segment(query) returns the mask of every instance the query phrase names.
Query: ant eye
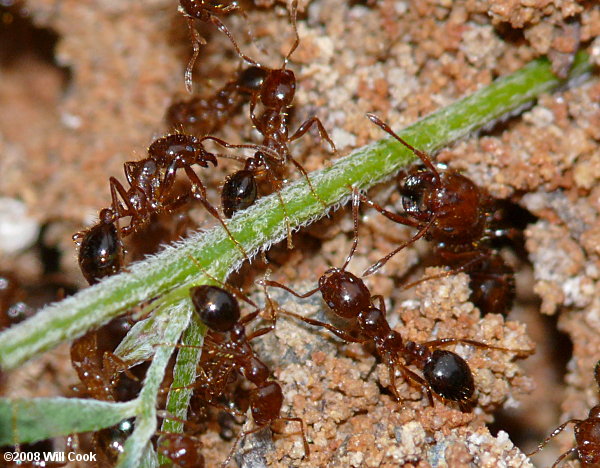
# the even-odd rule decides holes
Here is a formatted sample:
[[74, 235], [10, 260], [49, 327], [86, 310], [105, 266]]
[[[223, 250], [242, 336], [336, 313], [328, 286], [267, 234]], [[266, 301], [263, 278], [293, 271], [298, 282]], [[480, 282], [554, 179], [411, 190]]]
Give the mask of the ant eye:
[[421, 220], [425, 220], [429, 219], [431, 211], [428, 201], [428, 195], [432, 193], [435, 188], [435, 185], [430, 174], [425, 172], [418, 172], [407, 177], [401, 184], [399, 188], [402, 198], [403, 208], [414, 217]]
[[190, 293], [193, 304], [196, 311], [199, 315], [201, 321], [209, 328], [214, 331], [221, 332], [226, 332], [231, 331], [240, 318], [240, 314], [239, 305], [235, 297], [227, 291], [217, 286], [202, 285], [202, 286], [191, 288]]
[[474, 392], [474, 380], [470, 368], [464, 359], [455, 353], [444, 350], [435, 350], [423, 369], [423, 374], [433, 391], [446, 399], [459, 402], [469, 400], [472, 396]]

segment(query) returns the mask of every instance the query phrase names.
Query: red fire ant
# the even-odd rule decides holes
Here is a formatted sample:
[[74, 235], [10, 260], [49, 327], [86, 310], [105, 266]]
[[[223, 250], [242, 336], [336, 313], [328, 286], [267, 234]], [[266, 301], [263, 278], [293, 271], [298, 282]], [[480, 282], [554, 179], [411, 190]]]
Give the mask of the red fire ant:
[[400, 177], [399, 188], [405, 213], [401, 214], [392, 213], [363, 196], [362, 200], [392, 221], [419, 229], [416, 234], [370, 267], [362, 275], [367, 276], [378, 270], [395, 254], [422, 237], [435, 243], [435, 253], [443, 262], [453, 267], [451, 274], [462, 271], [469, 274], [473, 292], [471, 299], [484, 315], [489, 312], [506, 314], [511, 307], [515, 296], [514, 273], [498, 253], [488, 246], [490, 239], [506, 235], [507, 231], [493, 229], [495, 201], [487, 192], [468, 178], [452, 170], [438, 171], [429, 155], [415, 148], [401, 138], [374, 114], [367, 114], [369, 119], [408, 148], [421, 159], [426, 168], [414, 167]]
[[[256, 151], [253, 157], [245, 158], [232, 157], [245, 162], [244, 168], [227, 177], [223, 186], [221, 199], [224, 215], [229, 218], [236, 212], [252, 205], [258, 196], [257, 176], [264, 175], [279, 196], [288, 226], [288, 245], [291, 249], [291, 230], [285, 206], [279, 194], [280, 187], [285, 181], [285, 170], [290, 161], [304, 176], [314, 196], [321, 201], [316, 193], [304, 168], [291, 155], [288, 148], [289, 143], [303, 136], [315, 124], [322, 139], [326, 140], [335, 153], [335, 146], [318, 117], [314, 116], [302, 123], [295, 133], [289, 136], [288, 109], [292, 106], [296, 87], [296, 79], [293, 71], [286, 69], [289, 58], [297, 48], [300, 41], [296, 25], [297, 1], [293, 0], [291, 7], [290, 16], [295, 35], [295, 39], [290, 50], [284, 59], [282, 67], [278, 69], [272, 69], [263, 66], [241, 54], [242, 58], [264, 72], [264, 76], [260, 82], [257, 79], [249, 89], [251, 93], [250, 109], [252, 122], [263, 138], [261, 145], [255, 145]], [[233, 145], [214, 137], [208, 137], [226, 148], [250, 147], [253, 145]], [[263, 108], [259, 115], [254, 111], [259, 102]]]
[[[264, 327], [246, 335], [246, 325], [257, 317], [260, 311], [252, 301], [240, 292], [235, 293], [254, 307], [255, 311], [241, 318], [239, 303], [233, 294], [219, 286], [203, 285], [190, 288], [190, 296], [195, 310], [201, 321], [220, 341], [212, 343], [224, 360], [219, 361], [215, 367], [225, 371], [215, 380], [222, 384], [226, 383], [229, 370], [236, 370], [255, 386], [250, 392], [249, 405], [255, 425], [254, 429], [240, 433], [236, 439], [229, 455], [222, 465], [227, 465], [232, 457], [239, 442], [249, 435], [262, 430], [276, 421], [294, 421], [300, 423], [306, 457], [310, 452], [305, 433], [304, 421], [300, 418], [281, 417], [280, 413], [283, 402], [283, 392], [278, 382], [269, 379], [269, 369], [257, 356], [253, 350], [250, 341], [273, 330], [273, 326]], [[205, 339], [204, 350], [209, 342]], [[177, 347], [188, 347], [188, 345], [177, 345]], [[206, 385], [200, 382], [203, 387]]]
[[[589, 410], [588, 418], [583, 420], [577, 419], [571, 419], [558, 426], [543, 442], [538, 445], [537, 449], [527, 455], [530, 457], [538, 452], [553, 438], [565, 429], [568, 424], [573, 423], [576, 446], [561, 454], [556, 460], [552, 466], [554, 468], [564, 459], [572, 454], [577, 454], [582, 467], [589, 468], [600, 466], [600, 404], [593, 407]], [[600, 361], [595, 365], [594, 377], [600, 389]]]
[[266, 73], [264, 69], [255, 66], [251, 66], [241, 71], [236, 78], [228, 82], [211, 97], [203, 98], [197, 96], [187, 100], [177, 101], [171, 104], [167, 110], [165, 120], [171, 128], [198, 135], [204, 135], [211, 134], [220, 128], [233, 112], [249, 99], [250, 95], [260, 89]]
[[114, 319], [99, 329], [87, 333], [74, 341], [71, 347], [71, 362], [84, 388], [76, 387], [75, 391], [81, 396], [89, 396], [96, 399], [106, 401], [125, 401], [135, 398], [141, 387], [141, 380], [135, 373], [144, 372], [148, 364], [143, 363], [129, 370], [128, 365], [112, 352], [133, 325], [129, 317], [125, 316]]
[[228, 37], [238, 54], [250, 63], [255, 64], [255, 62], [244, 55], [239, 48], [231, 33], [218, 17], [238, 10], [244, 18], [246, 16], [239, 5], [237, 1], [226, 2], [222, 3], [211, 2], [207, 0], [180, 0], [179, 10], [187, 19], [190, 32], [192, 37], [193, 53], [185, 72], [185, 85], [188, 92], [192, 93], [192, 79], [193, 67], [199, 54], [200, 46], [206, 44], [205, 40], [194, 27], [194, 20], [198, 20], [206, 23], [210, 23], [215, 26]]
[[[214, 155], [205, 151], [200, 140], [193, 136], [179, 133], [165, 136], [153, 142], [148, 149], [148, 158], [139, 161], [125, 162], [124, 171], [130, 187], [127, 191], [120, 182], [113, 177], [109, 178], [112, 202], [111, 208], [103, 209], [100, 214], [100, 221], [96, 226], [74, 235], [73, 239], [80, 242], [79, 263], [86, 279], [92, 284], [102, 277], [114, 274], [123, 266], [123, 247], [121, 238], [143, 229], [151, 222], [152, 216], [162, 213], [170, 213], [183, 206], [191, 200], [190, 195], [201, 202], [205, 209], [220, 222], [232, 241], [247, 259], [247, 254], [230, 232], [225, 222], [214, 207], [208, 202], [204, 185], [192, 168], [193, 164], [207, 168], [210, 162], [216, 167], [217, 161]], [[182, 169], [192, 184], [191, 191], [177, 196], [173, 193], [177, 169]], [[119, 227], [118, 220], [125, 217], [130, 217], [129, 226]]]
[[304, 446], [306, 457], [310, 454], [305, 434], [304, 421], [299, 418], [280, 417], [280, 413], [283, 400], [283, 395], [281, 387], [277, 382], [269, 380], [269, 369], [256, 355], [252, 349], [249, 341], [273, 330], [272, 326], [259, 329], [246, 336], [245, 325], [258, 316], [259, 309], [241, 319], [238, 300], [229, 292], [217, 286], [202, 285], [191, 289], [190, 294], [194, 308], [203, 323], [212, 331], [218, 333], [228, 333], [229, 339], [219, 344], [224, 352], [230, 355], [235, 368], [250, 382], [256, 386], [250, 393], [250, 408], [256, 428], [239, 434], [224, 465], [228, 464], [238, 443], [247, 436], [263, 429], [277, 420], [298, 422], [301, 427]]
[[[289, 315], [309, 324], [325, 328], [345, 341], [361, 343], [373, 342], [379, 354], [388, 367], [392, 393], [400, 400], [395, 383], [395, 373], [397, 368], [406, 379], [424, 388], [427, 394], [430, 404], [433, 405], [433, 393], [442, 399], [456, 402], [462, 411], [468, 411], [471, 405], [475, 388], [472, 372], [465, 360], [454, 352], [437, 349], [443, 346], [461, 343], [483, 348], [515, 353], [526, 353], [526, 350], [515, 350], [491, 345], [468, 339], [447, 338], [421, 343], [403, 340], [400, 334], [391, 328], [386, 318], [386, 307], [382, 296], [372, 296], [364, 281], [346, 270], [358, 244], [358, 214], [360, 195], [353, 190], [352, 207], [354, 226], [354, 238], [351, 250], [342, 268], [330, 268], [319, 279], [318, 287], [304, 294], [300, 294], [282, 284], [272, 281], [264, 281], [264, 284], [281, 288], [300, 298], [306, 298], [320, 291], [325, 302], [336, 315], [344, 319], [354, 319], [359, 328], [359, 336], [355, 337], [348, 332], [329, 324], [286, 311], [280, 311], [285, 315]], [[423, 378], [408, 368], [412, 363], [422, 372]]]

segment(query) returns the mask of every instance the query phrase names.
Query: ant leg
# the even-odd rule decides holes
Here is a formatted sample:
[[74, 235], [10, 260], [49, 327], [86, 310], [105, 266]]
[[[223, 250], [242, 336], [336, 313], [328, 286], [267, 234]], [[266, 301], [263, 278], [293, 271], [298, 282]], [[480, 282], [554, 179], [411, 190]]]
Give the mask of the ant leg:
[[386, 308], [383, 296], [381, 295], [375, 295], [371, 297], [371, 301], [378, 301], [379, 303], [379, 308], [385, 315], [386, 313]]
[[201, 45], [205, 45], [207, 43], [205, 39], [198, 33], [194, 26], [194, 20], [191, 18], [187, 18], [188, 25], [191, 37], [192, 37], [193, 54], [189, 61], [184, 75], [185, 85], [186, 89], [189, 94], [194, 93], [192, 88], [193, 84], [192, 74], [193, 76], [193, 68], [198, 57]]
[[276, 419], [279, 420], [293, 422], [297, 422], [299, 423], [301, 427], [301, 431], [303, 442], [305, 453], [305, 457], [309, 457], [310, 455], [310, 451], [308, 443], [306, 436], [306, 429], [303, 419], [299, 418], [280, 417]]
[[386, 124], [374, 114], [366, 113], [367, 117], [376, 125], [380, 127], [381, 129], [393, 137], [413, 152], [417, 156], [418, 156], [427, 167], [436, 176], [438, 183], [440, 179], [439, 173], [437, 169], [432, 162], [431, 157], [426, 153], [422, 151], [415, 148], [400, 137]]
[[442, 339], [434, 340], [423, 343], [423, 346], [436, 348], [434, 347], [446, 346], [446, 345], [462, 343], [485, 349], [489, 349], [498, 350], [506, 352], [515, 353], [519, 355], [529, 355], [535, 351], [533, 350], [512, 349], [503, 347], [496, 346], [473, 340], [468, 339], [452, 338], [444, 338]]
[[276, 329], [274, 325], [269, 325], [271, 326], [261, 328], [253, 332], [249, 335], [248, 334], [247, 338], [249, 341], [261, 336], [262, 336]]
[[227, 458], [221, 465], [222, 468], [226, 467], [229, 463], [234, 454], [235, 454], [237, 445], [247, 437], [247, 436], [260, 431], [266, 428], [268, 426], [260, 426], [248, 431], [242, 431], [235, 440], [233, 445]]
[[554, 468], [558, 466], [563, 459], [578, 451], [578, 447], [573, 447], [559, 456], [555, 462], [553, 464], [551, 468]]
[[259, 130], [262, 135], [265, 132], [261, 131], [262, 127], [260, 120], [256, 115], [255, 113], [255, 109], [258, 102], [258, 93], [254, 93], [252, 96], [250, 104], [250, 114], [251, 120], [254, 126]]
[[286, 223], [287, 235], [287, 246], [289, 250], [293, 250], [292, 230], [289, 217], [286, 206], [280, 191], [277, 187], [276, 193], [281, 205]]
[[[233, 144], [219, 138], [215, 137], [211, 135], [207, 135], [200, 139], [200, 143], [205, 140], [211, 140], [224, 147], [227, 148], [251, 149], [257, 151], [261, 151], [270, 155], [275, 159], [280, 160], [279, 155], [273, 150], [265, 146], [257, 144]], [[219, 154], [218, 156], [223, 157], [228, 159], [232, 159], [240, 161], [246, 161], [247, 157], [239, 157], [223, 155]]]
[[349, 254], [344, 263], [341, 269], [345, 271], [355, 252], [357, 248], [358, 244], [359, 215], [360, 199], [358, 189], [352, 186], [352, 207], [353, 229], [353, 242]]
[[428, 383], [420, 376], [409, 369], [409, 368], [402, 364], [398, 364], [399, 369], [404, 376], [409, 382], [413, 382], [420, 386], [423, 390], [424, 389], [430, 404], [430, 406], [434, 407], [434, 402], [433, 398], [432, 391]]
[[293, 135], [287, 140], [291, 142], [301, 137], [314, 125], [316, 125], [320, 135], [323, 140], [327, 141], [331, 148], [333, 153], [336, 153], [336, 147], [334, 143], [329, 136], [321, 121], [315, 116], [314, 116], [302, 123]]
[[307, 292], [308, 293], [301, 294], [282, 284], [271, 280], [258, 280], [258, 284], [275, 287], [286, 290], [288, 292], [299, 298], [307, 298], [313, 295], [320, 290], [318, 287]]
[[565, 429], [569, 423], [578, 424], [584, 421], [577, 419], [571, 419], [559, 425], [546, 439], [543, 440], [534, 451], [527, 454], [526, 455], [530, 457], [537, 453], [555, 437]]
[[465, 252], [466, 256], [470, 256], [471, 254], [475, 254], [475, 257], [460, 266], [444, 272], [437, 274], [425, 277], [405, 285], [402, 290], [407, 290], [412, 288], [424, 282], [431, 280], [439, 279], [455, 275], [462, 272], [467, 272], [471, 267], [475, 265], [479, 262], [485, 259], [486, 254], [479, 251], [475, 251], [473, 252]]
[[364, 277], [370, 275], [386, 264], [388, 260], [394, 256], [394, 255], [408, 246], [412, 244], [425, 235], [429, 230], [437, 218], [435, 214], [428, 223], [424, 226], [410, 239], [400, 244], [400, 246], [395, 249], [366, 270], [362, 275]]
[[311, 192], [316, 199], [320, 202], [324, 209], [328, 208], [326, 204], [322, 199], [317, 193], [306, 171], [297, 160], [295, 160], [290, 154], [288, 158], [302, 174], [306, 180]]
[[395, 213], [391, 212], [362, 194], [358, 193], [362, 202], [373, 208], [381, 214], [392, 221], [396, 223], [405, 225], [411, 227], [418, 228], [422, 225], [420, 223], [411, 219]]
[[139, 382], [139, 378], [129, 371], [129, 367], [128, 363], [123, 360], [115, 354], [111, 352], [104, 352], [102, 359], [102, 366], [103, 370], [107, 371], [110, 376], [111, 381], [117, 373], [122, 372], [128, 377], [134, 381]]
[[280, 310], [279, 312], [284, 315], [292, 316], [308, 324], [315, 326], [319, 326], [328, 330], [340, 338], [344, 340], [349, 342], [360, 343], [364, 343], [366, 340], [356, 338], [351, 335], [345, 331], [337, 328], [330, 324], [316, 320], [305, 317], [295, 313], [284, 310]]
[[[112, 205], [112, 210], [115, 216], [115, 221], [118, 231], [124, 236], [130, 234], [135, 228], [136, 209], [135, 209], [128, 200], [127, 193], [122, 184], [115, 178], [111, 176], [109, 179]], [[119, 219], [126, 216], [131, 216], [131, 218], [129, 226], [125, 227], [121, 230], [119, 224]], [[125, 204], [125, 209], [119, 200], [119, 195], [120, 195]]]
[[191, 167], [187, 166], [183, 169], [192, 183], [192, 186], [197, 188], [200, 192], [198, 195], [197, 191], [194, 195], [196, 199], [198, 199], [209, 213], [220, 222], [229, 237], [234, 244], [243, 255], [246, 260], [250, 261], [249, 257], [246, 251], [240, 243], [235, 238], [232, 234], [227, 225], [218, 212], [207, 200], [205, 196], [206, 192], [204, 186], [196, 174]]

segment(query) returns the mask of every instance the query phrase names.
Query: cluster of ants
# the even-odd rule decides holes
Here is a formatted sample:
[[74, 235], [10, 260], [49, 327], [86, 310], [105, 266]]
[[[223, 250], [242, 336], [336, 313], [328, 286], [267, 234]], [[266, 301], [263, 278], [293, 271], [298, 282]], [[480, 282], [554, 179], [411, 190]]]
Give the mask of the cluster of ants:
[[[189, 296], [199, 320], [208, 328], [187, 420], [179, 420], [163, 411], [160, 416], [184, 422], [185, 433], [156, 433], [157, 452], [179, 466], [205, 466], [198, 434], [206, 430], [209, 407], [217, 408], [221, 438], [236, 441], [223, 464], [227, 466], [239, 443], [250, 434], [264, 429], [279, 420], [299, 423], [306, 458], [311, 454], [303, 419], [282, 416], [283, 393], [281, 385], [271, 378], [271, 371], [254, 350], [251, 342], [275, 329], [277, 315], [284, 315], [331, 332], [346, 343], [372, 344], [389, 371], [390, 389], [396, 399], [401, 400], [395, 385], [398, 374], [424, 391], [430, 405], [434, 405], [434, 397], [467, 413], [475, 405], [475, 383], [469, 364], [457, 353], [444, 349], [448, 345], [461, 344], [501, 351], [523, 357], [533, 351], [500, 347], [469, 339], [448, 337], [420, 343], [407, 340], [387, 322], [384, 297], [372, 294], [362, 278], [376, 272], [393, 256], [422, 237], [432, 243], [437, 264], [450, 267], [441, 277], [464, 272], [470, 277], [471, 300], [482, 313], [508, 314], [515, 298], [514, 272], [494, 246], [494, 240], [515, 236], [515, 229], [507, 228], [497, 201], [465, 176], [449, 169], [439, 169], [427, 154], [411, 146], [374, 115], [368, 113], [368, 119], [414, 153], [422, 163], [398, 175], [398, 189], [402, 199], [403, 212], [393, 212], [352, 189], [353, 244], [342, 268], [330, 268], [318, 279], [318, 287], [302, 295], [278, 281], [262, 280], [272, 325], [249, 331], [248, 326], [263, 312], [251, 299], [229, 284], [191, 287]], [[98, 223], [73, 237], [80, 244], [78, 259], [83, 275], [91, 285], [124, 269], [127, 237], [150, 231], [157, 218], [182, 212], [196, 200], [219, 222], [237, 248], [247, 254], [228, 229], [226, 219], [252, 205], [259, 196], [259, 180], [263, 181], [281, 202], [287, 221], [288, 245], [291, 249], [291, 229], [280, 193], [291, 164], [305, 177], [315, 198], [320, 201], [305, 170], [289, 151], [288, 144], [304, 135], [314, 125], [335, 152], [335, 146], [317, 116], [304, 121], [290, 136], [288, 110], [293, 104], [296, 85], [295, 74], [285, 66], [300, 42], [296, 26], [296, 1], [290, 8], [295, 40], [280, 69], [265, 67], [244, 54], [220, 18], [232, 12], [243, 13], [236, 2], [213, 4], [203, 0], [180, 0], [179, 9], [189, 23], [194, 52], [185, 74], [186, 86], [191, 91], [193, 66], [204, 40], [195, 29], [195, 21], [212, 24], [228, 37], [238, 55], [249, 65], [209, 98], [194, 97], [171, 104], [165, 116], [169, 126], [179, 130], [158, 139], [149, 146], [146, 158], [124, 163], [126, 186], [114, 177], [110, 178], [111, 205], [100, 211]], [[113, 353], [134, 322], [127, 315], [81, 337], [71, 345], [71, 361], [82, 383], [75, 390], [78, 395], [109, 401], [127, 401], [138, 396], [148, 362], [130, 368]], [[415, 234], [358, 276], [346, 270], [358, 246], [359, 210], [362, 202], [391, 221], [417, 230]], [[342, 328], [278, 308], [268, 296], [268, 288], [281, 288], [302, 299], [319, 292], [333, 314], [352, 323], [352, 327]], [[600, 464], [600, 406], [592, 408], [588, 419], [567, 421], [542, 443], [537, 451], [570, 422], [575, 423], [576, 447], [562, 455], [555, 464], [574, 452], [585, 467]], [[136, 422], [129, 420], [93, 434], [93, 444], [102, 462], [111, 466], [117, 459]], [[263, 139], [260, 143], [234, 144], [210, 135], [224, 125], [245, 103], [249, 103], [251, 123]], [[220, 210], [208, 201], [206, 187], [194, 169], [216, 167], [220, 157], [242, 161], [243, 167], [227, 177], [222, 185]], [[231, 387], [236, 375], [243, 377], [251, 387], [249, 394], [232, 404]], [[210, 141], [230, 150], [253, 149], [252, 157], [211, 153], [205, 145]], [[235, 434], [235, 425], [249, 408], [255, 428]], [[17, 288], [13, 286], [0, 291], [4, 318]], [[249, 303], [254, 311], [242, 317], [239, 300]], [[173, 238], [181, 236], [188, 222], [180, 220]], [[182, 171], [188, 184], [182, 189], [176, 180]], [[600, 386], [600, 363], [594, 374]]]

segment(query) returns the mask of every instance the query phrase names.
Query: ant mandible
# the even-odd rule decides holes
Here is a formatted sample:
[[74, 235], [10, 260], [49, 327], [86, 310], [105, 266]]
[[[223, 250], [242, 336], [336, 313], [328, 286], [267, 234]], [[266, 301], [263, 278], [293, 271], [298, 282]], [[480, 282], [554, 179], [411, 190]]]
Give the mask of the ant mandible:
[[[590, 408], [587, 420], [571, 419], [558, 426], [543, 442], [538, 445], [537, 449], [527, 455], [530, 457], [538, 452], [553, 438], [565, 429], [568, 424], [573, 423], [576, 446], [561, 454], [556, 460], [552, 466], [552, 468], [556, 467], [562, 460], [572, 454], [577, 454], [582, 467], [589, 468], [600, 466], [600, 404]], [[598, 361], [595, 367], [594, 373], [595, 381], [600, 389], [600, 361]]]
[[452, 274], [463, 271], [470, 275], [472, 292], [471, 301], [484, 313], [500, 313], [505, 315], [512, 306], [515, 295], [514, 270], [504, 262], [501, 256], [488, 245], [491, 238], [507, 235], [508, 230], [493, 229], [495, 201], [485, 190], [477, 186], [473, 181], [453, 170], [438, 171], [428, 154], [415, 148], [400, 137], [386, 124], [373, 114], [366, 114], [370, 120], [409, 149], [421, 159], [426, 168], [414, 167], [400, 177], [399, 188], [405, 213], [399, 214], [391, 212], [363, 196], [362, 200], [392, 221], [419, 229], [416, 234], [366, 270], [362, 275], [367, 276], [379, 269], [398, 252], [423, 237], [435, 243], [435, 253], [443, 263], [453, 266]]
[[[282, 284], [272, 281], [264, 281], [264, 284], [281, 288], [300, 298], [306, 298], [320, 291], [325, 302], [336, 315], [344, 319], [355, 319], [359, 329], [359, 336], [355, 337], [346, 331], [329, 324], [286, 311], [280, 311], [285, 315], [289, 315], [309, 324], [325, 328], [346, 341], [361, 343], [373, 342], [379, 354], [388, 367], [391, 389], [396, 399], [400, 399], [395, 382], [395, 372], [398, 368], [405, 378], [425, 389], [430, 403], [433, 407], [433, 393], [443, 400], [455, 401], [462, 411], [468, 411], [472, 404], [475, 387], [472, 373], [466, 361], [456, 353], [450, 351], [437, 349], [443, 346], [462, 343], [482, 348], [518, 353], [522, 353], [527, 351], [504, 348], [468, 339], [446, 338], [420, 343], [409, 341], [405, 342], [399, 333], [391, 328], [386, 318], [386, 307], [382, 296], [372, 296], [362, 279], [345, 270], [358, 246], [358, 213], [360, 196], [354, 188], [352, 200], [352, 207], [354, 227], [354, 238], [351, 250], [342, 268], [330, 268], [319, 279], [318, 287], [304, 294], [300, 294]], [[407, 366], [413, 364], [423, 373], [422, 377], [410, 370]], [[403, 359], [404, 363], [400, 362], [399, 358]]]

